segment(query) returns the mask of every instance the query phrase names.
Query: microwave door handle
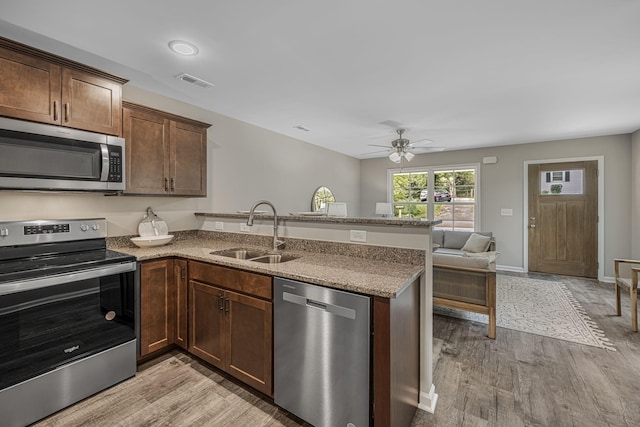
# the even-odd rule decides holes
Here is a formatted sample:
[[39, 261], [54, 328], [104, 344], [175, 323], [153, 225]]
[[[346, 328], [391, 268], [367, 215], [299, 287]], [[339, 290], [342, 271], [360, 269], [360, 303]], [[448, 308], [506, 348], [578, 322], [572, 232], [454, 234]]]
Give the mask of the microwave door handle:
[[100, 181], [104, 182], [108, 181], [109, 173], [109, 153], [108, 148], [106, 144], [100, 144], [102, 157], [102, 165]]
[[82, 270], [74, 272], [63, 273], [34, 279], [19, 280], [12, 282], [0, 283], [0, 296], [31, 290], [84, 280], [92, 279], [102, 277], [135, 271], [136, 269], [136, 261], [121, 263], [114, 265]]

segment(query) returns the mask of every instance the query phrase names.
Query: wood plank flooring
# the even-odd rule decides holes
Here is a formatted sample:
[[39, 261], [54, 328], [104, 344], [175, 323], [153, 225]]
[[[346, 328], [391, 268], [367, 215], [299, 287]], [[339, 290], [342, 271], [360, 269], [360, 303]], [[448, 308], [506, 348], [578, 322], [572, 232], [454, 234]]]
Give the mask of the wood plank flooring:
[[[506, 329], [498, 328], [496, 341], [485, 338], [486, 325], [440, 316], [434, 317], [435, 383], [439, 398], [435, 415], [418, 411], [412, 426], [498, 426], [502, 427], [535, 426], [640, 426], [640, 334], [630, 332], [629, 297], [623, 298], [623, 317], [616, 317], [613, 285], [591, 280], [558, 276], [531, 275], [535, 278], [549, 278], [564, 282], [587, 312], [617, 347], [615, 352]], [[51, 426], [300, 426], [304, 424], [259, 395], [211, 370], [207, 365], [178, 350], [141, 365], [137, 377], [100, 393], [35, 424], [39, 427]]]

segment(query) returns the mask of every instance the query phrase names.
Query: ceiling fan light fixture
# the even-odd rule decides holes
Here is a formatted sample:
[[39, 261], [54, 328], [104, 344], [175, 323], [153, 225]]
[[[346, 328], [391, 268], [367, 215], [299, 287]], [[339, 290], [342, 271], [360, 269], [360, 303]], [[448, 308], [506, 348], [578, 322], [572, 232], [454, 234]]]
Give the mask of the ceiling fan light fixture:
[[389, 159], [394, 162], [397, 163], [399, 163], [400, 162], [402, 157], [398, 152], [394, 151], [389, 155]]
[[405, 152], [404, 155], [405, 159], [409, 162], [416, 156], [413, 153], [409, 152]]

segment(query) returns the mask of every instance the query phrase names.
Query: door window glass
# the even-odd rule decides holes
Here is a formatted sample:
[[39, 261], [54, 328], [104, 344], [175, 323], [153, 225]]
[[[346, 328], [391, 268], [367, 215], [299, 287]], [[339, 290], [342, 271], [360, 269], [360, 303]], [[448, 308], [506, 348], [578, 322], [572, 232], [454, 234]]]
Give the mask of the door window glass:
[[542, 171], [540, 175], [540, 195], [570, 195], [583, 194], [584, 180], [584, 169], [571, 169], [573, 170], [549, 171]]

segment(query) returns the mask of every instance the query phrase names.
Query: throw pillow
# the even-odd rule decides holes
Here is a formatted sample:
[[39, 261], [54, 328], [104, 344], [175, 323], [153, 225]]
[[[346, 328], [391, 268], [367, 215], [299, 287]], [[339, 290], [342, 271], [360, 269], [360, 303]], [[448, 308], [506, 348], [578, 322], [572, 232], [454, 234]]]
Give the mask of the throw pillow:
[[475, 253], [484, 252], [489, 248], [491, 237], [482, 235], [476, 233], [472, 233], [465, 244], [461, 249], [465, 252], [473, 252]]

